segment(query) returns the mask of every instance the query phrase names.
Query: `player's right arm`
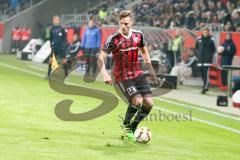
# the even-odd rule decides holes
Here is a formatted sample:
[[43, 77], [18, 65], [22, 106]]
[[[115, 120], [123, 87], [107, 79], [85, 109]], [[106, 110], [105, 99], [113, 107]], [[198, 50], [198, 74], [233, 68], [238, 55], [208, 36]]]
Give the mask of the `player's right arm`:
[[98, 66], [99, 67], [102, 74], [103, 74], [104, 81], [107, 85], [108, 84], [112, 85], [112, 81], [110, 76], [105, 68], [105, 60], [107, 56], [107, 54], [102, 50], [101, 50], [99, 55]]
[[115, 45], [113, 40], [114, 38], [114, 34], [112, 34], [112, 35], [108, 37], [105, 43], [100, 52], [98, 64], [98, 66], [100, 69], [104, 77], [104, 80], [106, 84], [108, 84], [112, 85], [112, 81], [110, 76], [105, 68], [105, 65], [104, 60], [106, 59], [107, 55], [108, 54], [112, 53], [112, 51], [116, 49], [116, 45]]

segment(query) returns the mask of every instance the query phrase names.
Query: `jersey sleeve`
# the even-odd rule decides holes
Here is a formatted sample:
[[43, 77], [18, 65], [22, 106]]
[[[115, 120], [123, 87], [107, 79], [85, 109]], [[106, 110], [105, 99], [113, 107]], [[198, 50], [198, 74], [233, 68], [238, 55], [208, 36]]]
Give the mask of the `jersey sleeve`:
[[145, 45], [145, 39], [142, 32], [140, 34], [141, 40], [140, 38], [140, 42], [138, 46], [138, 47], [143, 48]]
[[113, 41], [114, 37], [113, 36], [109, 36], [111, 37], [108, 37], [102, 48], [102, 49], [105, 53], [110, 54], [116, 47], [115, 43], [114, 45], [114, 39]]

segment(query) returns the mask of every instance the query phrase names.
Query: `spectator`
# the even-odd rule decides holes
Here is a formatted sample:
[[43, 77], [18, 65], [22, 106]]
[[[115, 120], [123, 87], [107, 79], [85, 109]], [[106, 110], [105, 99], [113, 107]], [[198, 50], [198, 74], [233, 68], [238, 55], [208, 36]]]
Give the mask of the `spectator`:
[[11, 52], [14, 53], [19, 51], [20, 47], [21, 34], [21, 30], [20, 27], [17, 26], [13, 28], [12, 31], [12, 43]]
[[208, 90], [209, 86], [208, 77], [208, 70], [210, 63], [211, 65], [213, 60], [213, 56], [215, 52], [215, 50], [216, 50], [214, 41], [211, 36], [208, 28], [207, 28], [203, 30], [203, 35], [197, 39], [196, 43], [196, 47], [195, 48], [198, 53], [198, 58], [201, 65], [201, 68], [200, 68], [202, 76], [203, 83], [202, 92], [200, 93], [205, 94]]
[[25, 27], [21, 29], [21, 49], [22, 49], [26, 46], [29, 41], [31, 37], [32, 32], [31, 28], [27, 27], [26, 25]]
[[228, 21], [224, 26], [224, 31], [228, 32], [235, 31], [236, 30], [230, 21]]
[[[236, 53], [236, 46], [233, 41], [232, 38], [231, 33], [227, 33], [226, 38], [223, 44], [222, 43], [223, 51], [224, 52], [220, 53], [221, 55], [221, 63], [222, 67], [224, 65], [232, 65], [232, 61], [234, 56]], [[221, 73], [222, 80], [222, 84], [223, 86], [227, 86], [227, 72], [226, 70], [222, 70], [222, 75]]]
[[10, 3], [11, 3], [11, 7], [15, 9], [16, 9], [19, 4], [17, 3], [19, 3], [18, 0], [11, 0]]
[[218, 1], [217, 4], [217, 14], [218, 14], [222, 12], [226, 12], [226, 8], [221, 1]]
[[174, 66], [178, 63], [177, 62], [180, 58], [181, 52], [182, 54], [183, 44], [183, 38], [180, 31], [178, 30], [177, 29], [175, 37], [172, 42], [173, 59], [173, 62], [171, 62], [172, 66]]
[[102, 7], [99, 11], [99, 13], [98, 13], [100, 21], [103, 22], [105, 19], [107, 15], [107, 11], [106, 11], [105, 7]]
[[51, 24], [49, 24], [45, 27], [44, 32], [44, 39], [45, 41], [50, 40], [50, 34], [51, 28]]
[[240, 25], [240, 11], [235, 11], [235, 13], [233, 12], [232, 16], [234, 25], [237, 27], [239, 27]]
[[82, 48], [84, 49], [84, 53], [87, 60], [86, 76], [90, 75], [91, 73], [91, 69], [92, 67], [92, 71], [93, 75], [95, 75], [97, 70], [97, 53], [99, 52], [101, 40], [101, 36], [100, 29], [95, 25], [95, 21], [92, 17], [89, 22], [88, 26], [85, 32], [84, 33], [82, 43]]
[[240, 26], [237, 26], [236, 31], [236, 32], [240, 32]]
[[178, 14], [177, 12], [170, 23], [170, 28], [173, 28], [183, 26], [184, 22], [183, 24], [184, 20], [182, 15], [179, 11]]
[[190, 29], [194, 29], [196, 26], [196, 20], [195, 15], [193, 11], [191, 11], [188, 13], [188, 17], [186, 18], [186, 22], [185, 23], [186, 27]]

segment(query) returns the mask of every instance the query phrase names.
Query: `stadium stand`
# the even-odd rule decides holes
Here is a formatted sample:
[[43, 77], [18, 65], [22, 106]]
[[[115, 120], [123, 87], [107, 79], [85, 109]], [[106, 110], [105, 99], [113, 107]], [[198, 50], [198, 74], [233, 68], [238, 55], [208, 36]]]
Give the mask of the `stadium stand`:
[[3, 21], [10, 17], [15, 15], [16, 14], [17, 14], [22, 11], [23, 11], [28, 8], [29, 8], [38, 3], [42, 1], [43, 0], [1, 0], [0, 3], [0, 21]]
[[[166, 1], [162, 0], [138, 0], [134, 1], [126, 0], [118, 2], [111, 0], [101, 6], [100, 6], [89, 12], [93, 14], [98, 17], [101, 22], [105, 24], [117, 24], [117, 21], [113, 18], [117, 14], [119, 10], [124, 9], [131, 9], [135, 12], [136, 22], [139, 25], [160, 27], [161, 28], [166, 28], [183, 27], [191, 29], [199, 29], [204, 26], [209, 25], [213, 26], [213, 30], [236, 31], [240, 31], [240, 2], [236, 0], [212, 0], [208, 1], [204, 0], [195, 1], [191, 0], [170, 0]], [[105, 18], [100, 18], [99, 13], [106, 12]], [[131, 8], [127, 7], [131, 6]], [[135, 4], [131, 5], [128, 4]]]

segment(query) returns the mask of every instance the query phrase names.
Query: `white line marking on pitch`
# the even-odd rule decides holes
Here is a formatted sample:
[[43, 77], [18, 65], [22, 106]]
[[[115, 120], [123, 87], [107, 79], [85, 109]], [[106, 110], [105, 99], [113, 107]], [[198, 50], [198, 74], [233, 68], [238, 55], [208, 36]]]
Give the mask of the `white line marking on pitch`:
[[[240, 130], [235, 129], [230, 127], [226, 127], [226, 126], [215, 123], [205, 120], [199, 119], [200, 118], [191, 117], [193, 120], [198, 121], [202, 123], [203, 123], [219, 128], [230, 131], [234, 133], [240, 134]], [[175, 112], [162, 108], [158, 106], [153, 107], [156, 108], [158, 110], [164, 111], [175, 115], [180, 113]], [[190, 118], [190, 116], [187, 117]]]
[[5, 64], [0, 62], [0, 65], [8, 68], [13, 69], [27, 73], [40, 77], [44, 77], [43, 76], [42, 74], [27, 70], [28, 69], [23, 69], [18, 67], [12, 66], [14, 65]]
[[227, 118], [233, 119], [239, 121], [240, 121], [240, 118], [224, 114], [214, 111], [213, 111], [206, 109], [198, 107], [195, 107], [191, 105], [188, 105], [173, 101], [174, 100], [167, 100], [163, 98], [157, 97], [155, 98], [161, 101], [177, 105], [181, 107], [187, 108], [191, 108], [201, 111], [209, 113], [220, 116]]
[[42, 67], [33, 65], [29, 65], [29, 67], [32, 67], [30, 68], [36, 69], [40, 71], [47, 71], [47, 69]]
[[[240, 130], [235, 129], [228, 127], [215, 123], [208, 121], [200, 119], [193, 117], [192, 118], [192, 119], [206, 124], [219, 128], [227, 130], [235, 133], [240, 134]], [[43, 77], [43, 75], [38, 73], [33, 72], [25, 69], [21, 69], [12, 65], [6, 64], [0, 62], [0, 66], [1, 65], [5, 67], [13, 69], [24, 72], [40, 77]], [[180, 114], [176, 112], [175, 112], [162, 108], [158, 106], [155, 107], [155, 108], [160, 110], [174, 114]], [[182, 104], [178, 103], [180, 104], [176, 104], [178, 105], [187, 106]], [[160, 100], [162, 99], [160, 98], [156, 98]], [[170, 103], [174, 104], [173, 103], [169, 101], [169, 103]], [[167, 100], [166, 101], [167, 103]]]

